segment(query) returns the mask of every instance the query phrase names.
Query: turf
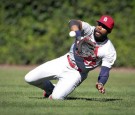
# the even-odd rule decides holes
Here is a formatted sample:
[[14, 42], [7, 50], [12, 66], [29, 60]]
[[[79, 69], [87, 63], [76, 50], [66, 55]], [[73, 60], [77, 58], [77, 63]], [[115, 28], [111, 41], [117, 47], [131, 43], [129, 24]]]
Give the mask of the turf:
[[135, 71], [133, 70], [126, 69], [122, 70], [118, 69], [112, 70], [110, 74], [110, 77], [107, 84], [105, 86], [106, 90], [106, 94], [101, 94], [96, 90], [95, 85], [97, 78], [98, 73], [99, 71], [98, 69], [91, 72], [90, 73], [88, 78], [72, 93], [68, 96], [67, 100], [52, 100], [46, 99], [42, 97], [42, 90], [39, 89], [35, 87], [29, 85], [24, 81], [24, 77], [27, 72], [33, 68], [17, 67], [12, 66], [10, 67], [0, 66], [0, 114], [3, 115], [131, 115], [135, 114], [135, 89], [134, 91], [135, 85]]

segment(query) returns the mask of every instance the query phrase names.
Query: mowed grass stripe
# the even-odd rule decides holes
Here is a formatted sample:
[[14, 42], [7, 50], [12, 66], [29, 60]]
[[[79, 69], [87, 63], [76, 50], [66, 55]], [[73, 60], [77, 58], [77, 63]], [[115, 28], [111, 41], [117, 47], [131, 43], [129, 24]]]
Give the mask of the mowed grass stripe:
[[[61, 101], [63, 100], [52, 100], [44, 99], [42, 96], [42, 90], [27, 84], [24, 80], [24, 77], [27, 72], [33, 68], [17, 67], [0, 67], [0, 112], [3, 115], [50, 115], [84, 115], [131, 115], [135, 114], [135, 109], [134, 111], [135, 105], [135, 93], [134, 89], [135, 85], [134, 80], [135, 82], [135, 71], [131, 70], [131, 72], [129, 72], [130, 70], [124, 71], [117, 69], [112, 70], [108, 83], [105, 86], [106, 90], [106, 94], [101, 94], [97, 91], [95, 87], [95, 83], [96, 83], [99, 70], [98, 69], [91, 72], [88, 77], [74, 92], [69, 95], [67, 100]], [[57, 81], [52, 81], [55, 82]]]

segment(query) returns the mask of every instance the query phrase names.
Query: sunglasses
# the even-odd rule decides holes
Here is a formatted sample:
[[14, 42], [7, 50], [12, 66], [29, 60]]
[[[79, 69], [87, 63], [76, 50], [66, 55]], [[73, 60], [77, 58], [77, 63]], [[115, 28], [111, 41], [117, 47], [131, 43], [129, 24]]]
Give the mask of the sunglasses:
[[105, 29], [109, 32], [112, 31], [106, 26], [100, 22], [97, 22], [98, 27], [99, 26], [103, 26], [101, 27]]

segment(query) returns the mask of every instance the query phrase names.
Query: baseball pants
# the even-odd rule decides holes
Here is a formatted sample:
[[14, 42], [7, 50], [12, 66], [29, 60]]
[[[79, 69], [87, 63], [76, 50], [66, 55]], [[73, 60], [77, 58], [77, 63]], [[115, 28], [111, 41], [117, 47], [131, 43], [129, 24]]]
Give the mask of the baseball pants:
[[[52, 94], [52, 99], [65, 99], [80, 83], [88, 76], [85, 74], [81, 74], [81, 73], [70, 66], [67, 57], [68, 53], [65, 55], [53, 60], [47, 62], [37, 67], [28, 73], [25, 77], [25, 81], [30, 84], [40, 88], [46, 91], [48, 90], [49, 93], [49, 90]], [[53, 79], [58, 79], [58, 81], [55, 87], [54, 88], [53, 84], [47, 82], [45, 81], [51, 80], [55, 80]]]

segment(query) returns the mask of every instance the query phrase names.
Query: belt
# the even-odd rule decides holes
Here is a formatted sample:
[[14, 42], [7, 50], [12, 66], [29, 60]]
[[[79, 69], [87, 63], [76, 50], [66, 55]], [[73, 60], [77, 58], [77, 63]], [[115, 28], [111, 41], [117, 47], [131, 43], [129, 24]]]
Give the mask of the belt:
[[72, 60], [71, 60], [69, 55], [67, 55], [67, 58], [70, 66], [80, 72], [81, 72], [83, 71], [79, 68], [77, 66], [75, 63], [74, 64]]

